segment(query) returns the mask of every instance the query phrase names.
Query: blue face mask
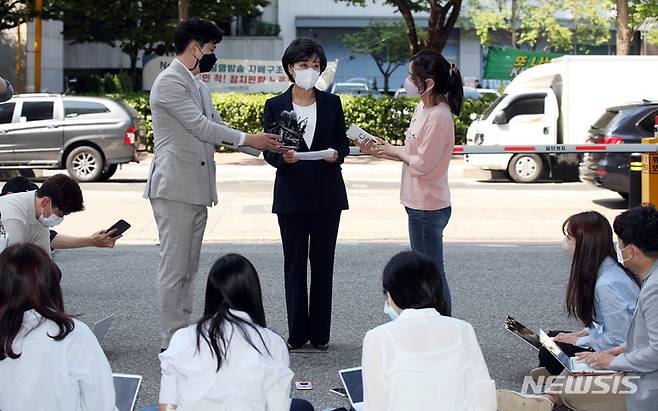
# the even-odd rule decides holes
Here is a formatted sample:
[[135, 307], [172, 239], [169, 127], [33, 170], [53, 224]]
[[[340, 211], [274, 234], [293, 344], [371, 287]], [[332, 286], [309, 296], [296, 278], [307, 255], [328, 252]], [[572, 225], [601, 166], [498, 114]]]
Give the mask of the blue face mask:
[[398, 317], [398, 315], [396, 311], [389, 305], [388, 301], [389, 300], [385, 301], [384, 309], [384, 313], [388, 316], [391, 321], [397, 319]]

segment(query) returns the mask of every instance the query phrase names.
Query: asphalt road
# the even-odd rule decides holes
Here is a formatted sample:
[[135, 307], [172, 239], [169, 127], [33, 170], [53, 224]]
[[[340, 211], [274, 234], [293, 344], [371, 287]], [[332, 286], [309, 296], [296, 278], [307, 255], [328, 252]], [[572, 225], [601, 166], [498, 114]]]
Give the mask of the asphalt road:
[[[492, 375], [499, 388], [520, 389], [522, 378], [536, 363], [535, 352], [503, 329], [502, 324], [508, 313], [534, 329], [573, 329], [577, 325], [564, 314], [563, 299], [569, 263], [557, 243], [532, 244], [528, 243], [449, 243], [445, 245], [447, 270], [452, 291], [455, 316], [473, 324]], [[67, 308], [89, 324], [111, 313], [117, 316], [114, 325], [102, 344], [114, 372], [141, 374], [144, 378], [138, 401], [138, 407], [157, 404], [159, 385], [157, 294], [155, 272], [159, 258], [157, 245], [123, 245], [111, 250], [90, 249], [59, 251], [54, 257], [64, 273], [63, 285]], [[333, 317], [331, 346], [327, 352], [302, 352], [290, 354], [296, 380], [309, 380], [315, 385], [312, 391], [293, 391], [292, 396], [307, 398], [320, 410], [327, 406], [344, 406], [348, 403], [328, 390], [340, 385], [337, 370], [360, 365], [361, 344], [365, 331], [385, 322], [380, 276], [386, 261], [397, 252], [409, 248], [405, 242], [341, 242], [338, 246], [335, 269]], [[287, 328], [283, 290], [282, 255], [278, 242], [204, 244], [199, 274], [196, 281], [195, 316], [200, 314], [206, 274], [217, 256], [229, 252], [241, 252], [254, 263], [261, 276], [268, 324], [273, 330], [285, 337]]]

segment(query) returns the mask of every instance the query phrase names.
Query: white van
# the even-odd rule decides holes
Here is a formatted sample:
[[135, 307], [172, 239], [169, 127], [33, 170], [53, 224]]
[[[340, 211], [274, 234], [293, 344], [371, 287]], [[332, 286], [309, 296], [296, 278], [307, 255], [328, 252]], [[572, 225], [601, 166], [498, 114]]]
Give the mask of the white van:
[[[471, 115], [472, 122], [467, 133], [467, 145], [534, 145], [579, 144], [586, 143], [589, 129], [608, 107], [644, 100], [658, 100], [658, 56], [565, 56], [554, 60], [550, 63], [531, 68], [518, 75], [507, 87], [502, 95], [480, 116]], [[577, 154], [468, 154], [465, 162], [472, 166], [494, 171], [506, 171], [515, 182], [533, 183], [546, 175], [563, 179], [577, 179], [579, 159]]]

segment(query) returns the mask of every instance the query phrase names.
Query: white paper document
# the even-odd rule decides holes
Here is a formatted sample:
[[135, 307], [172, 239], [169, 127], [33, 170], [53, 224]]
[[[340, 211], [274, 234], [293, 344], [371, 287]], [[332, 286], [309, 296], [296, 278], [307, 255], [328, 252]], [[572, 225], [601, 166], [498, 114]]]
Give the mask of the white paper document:
[[373, 141], [377, 142], [377, 138], [364, 130], [358, 126], [353, 123], [349, 128], [346, 133], [348, 138], [356, 142], [360, 143], [364, 143], [369, 140], [373, 140]]
[[299, 152], [295, 152], [295, 156], [300, 160], [313, 160], [332, 159], [335, 154], [337, 150], [331, 149], [327, 149], [325, 150], [319, 151]]

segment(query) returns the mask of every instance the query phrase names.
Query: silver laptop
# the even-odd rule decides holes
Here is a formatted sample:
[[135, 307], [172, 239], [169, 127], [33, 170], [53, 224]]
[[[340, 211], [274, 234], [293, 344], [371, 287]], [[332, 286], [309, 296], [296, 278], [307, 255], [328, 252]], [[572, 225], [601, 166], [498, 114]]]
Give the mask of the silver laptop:
[[533, 331], [522, 324], [515, 319], [508, 315], [504, 325], [509, 332], [523, 340], [526, 343], [536, 350], [539, 351], [542, 346], [537, 335]]
[[101, 344], [103, 339], [107, 334], [113, 323], [114, 317], [113, 313], [105, 318], [95, 323], [92, 327], [92, 331]]
[[611, 374], [616, 372], [612, 370], [608, 370], [596, 369], [589, 366], [584, 362], [579, 361], [574, 357], [570, 357], [560, 349], [560, 347], [542, 330], [540, 330], [539, 339], [542, 346], [548, 350], [572, 375], [585, 374], [589, 375], [596, 374]]
[[138, 392], [141, 385], [142, 377], [141, 375], [124, 374], [119, 374], [113, 373], [114, 389], [115, 387], [116, 405], [118, 411], [133, 411], [135, 405]]
[[339, 373], [342, 383], [346, 391], [351, 404], [354, 410], [359, 411], [364, 410], [364, 399], [362, 373], [362, 368], [360, 367], [340, 370]]

